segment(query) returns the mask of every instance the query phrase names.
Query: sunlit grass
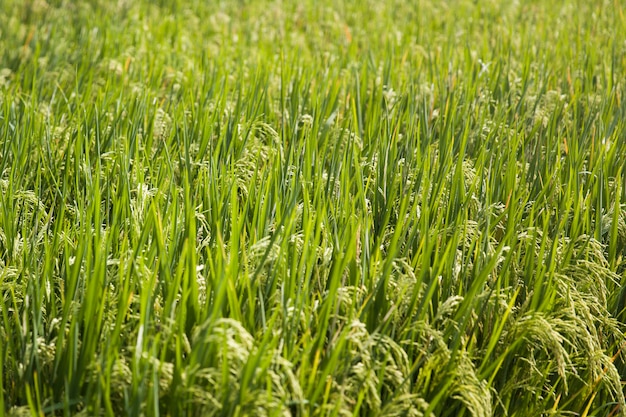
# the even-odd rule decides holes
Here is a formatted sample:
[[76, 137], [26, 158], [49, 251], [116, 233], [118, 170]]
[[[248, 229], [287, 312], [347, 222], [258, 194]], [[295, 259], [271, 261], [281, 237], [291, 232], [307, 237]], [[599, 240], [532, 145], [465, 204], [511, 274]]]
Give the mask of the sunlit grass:
[[625, 416], [626, 348], [626, 208], [624, 168], [626, 161], [626, 10], [620, 1], [392, 1], [388, 2], [278, 1], [7, 1], [0, 23], [0, 414], [27, 415], [473, 416]]

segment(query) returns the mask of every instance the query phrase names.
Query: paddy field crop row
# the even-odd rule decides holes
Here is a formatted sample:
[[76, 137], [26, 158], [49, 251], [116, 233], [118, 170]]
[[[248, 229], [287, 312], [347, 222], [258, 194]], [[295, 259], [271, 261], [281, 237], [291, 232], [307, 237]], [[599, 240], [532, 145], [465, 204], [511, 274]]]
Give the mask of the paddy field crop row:
[[167, 416], [626, 416], [626, 197], [626, 8], [620, 0], [489, 1], [205, 1], [3, 0], [0, 27], [0, 415]]

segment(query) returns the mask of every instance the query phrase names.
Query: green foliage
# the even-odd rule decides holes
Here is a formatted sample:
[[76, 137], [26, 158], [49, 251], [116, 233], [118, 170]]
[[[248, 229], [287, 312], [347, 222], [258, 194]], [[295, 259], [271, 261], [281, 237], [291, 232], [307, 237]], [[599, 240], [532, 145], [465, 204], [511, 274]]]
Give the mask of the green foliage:
[[624, 166], [626, 162], [626, 10], [621, 1], [361, 1], [136, 1], [4, 0], [0, 24], [0, 415], [328, 416], [626, 416], [626, 208]]

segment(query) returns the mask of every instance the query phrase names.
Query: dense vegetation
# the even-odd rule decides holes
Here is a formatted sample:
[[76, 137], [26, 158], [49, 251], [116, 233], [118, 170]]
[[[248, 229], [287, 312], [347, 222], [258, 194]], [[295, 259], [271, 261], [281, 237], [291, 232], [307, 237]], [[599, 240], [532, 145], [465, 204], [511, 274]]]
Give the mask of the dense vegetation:
[[626, 346], [626, 7], [621, 0], [441, 1], [253, 1], [3, 0], [0, 27], [0, 415], [381, 416], [625, 416]]

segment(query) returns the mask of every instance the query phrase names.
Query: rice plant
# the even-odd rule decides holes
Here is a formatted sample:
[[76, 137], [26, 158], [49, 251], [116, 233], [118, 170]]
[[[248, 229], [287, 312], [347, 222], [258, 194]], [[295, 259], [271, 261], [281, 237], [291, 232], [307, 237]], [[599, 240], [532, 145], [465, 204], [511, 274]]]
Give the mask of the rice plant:
[[3, 0], [0, 27], [0, 415], [171, 416], [626, 416], [626, 177], [626, 7], [618, 0], [502, 1], [249, 1]]

